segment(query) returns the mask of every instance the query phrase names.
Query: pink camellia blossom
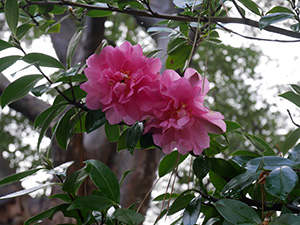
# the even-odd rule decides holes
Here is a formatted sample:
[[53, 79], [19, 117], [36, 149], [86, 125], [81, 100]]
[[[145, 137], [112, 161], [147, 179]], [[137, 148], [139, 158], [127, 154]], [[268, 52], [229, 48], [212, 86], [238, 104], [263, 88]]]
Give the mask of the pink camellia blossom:
[[212, 111], [203, 105], [205, 96], [209, 89], [209, 83], [207, 79], [203, 79], [199, 73], [194, 69], [188, 68], [185, 73], [184, 77], [180, 77], [174, 70], [166, 70], [161, 77], [160, 87], [161, 101], [157, 102], [154, 106], [153, 112], [154, 116], [147, 121], [144, 132], [145, 133], [149, 132], [153, 134], [153, 140], [155, 144], [161, 147], [164, 153], [169, 154], [175, 147], [180, 154], [185, 154], [191, 151], [197, 155], [201, 154], [204, 149], [209, 147], [210, 143], [210, 139], [208, 133], [222, 133], [226, 131], [226, 123], [223, 121], [224, 117], [221, 113]]
[[144, 56], [141, 46], [137, 45], [132, 46], [129, 42], [125, 41], [120, 47], [115, 47], [107, 46], [102, 50], [100, 54], [95, 54], [89, 57], [87, 61], [87, 67], [84, 71], [88, 81], [81, 85], [81, 89], [87, 92], [86, 102], [87, 108], [94, 110], [101, 109], [105, 111], [107, 120], [112, 124], [118, 124], [123, 120], [126, 124], [131, 125], [137, 121], [144, 120], [152, 108], [154, 99], [157, 94], [159, 86], [159, 82], [161, 63], [159, 59], [148, 58]]

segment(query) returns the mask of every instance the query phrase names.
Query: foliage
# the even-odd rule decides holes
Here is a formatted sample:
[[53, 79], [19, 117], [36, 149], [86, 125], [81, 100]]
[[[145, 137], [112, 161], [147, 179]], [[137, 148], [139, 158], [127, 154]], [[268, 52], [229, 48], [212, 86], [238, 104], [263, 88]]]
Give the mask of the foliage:
[[[215, 75], [212, 97], [225, 99], [222, 106], [214, 105], [216, 110], [223, 112], [230, 108], [236, 115], [226, 121], [227, 131], [221, 134], [210, 134], [210, 147], [204, 150], [201, 156], [196, 157], [191, 153], [193, 162], [194, 186], [180, 193], [165, 193], [165, 197], [160, 196], [155, 200], [162, 201], [162, 210], [156, 221], [160, 220], [164, 215], [169, 216], [181, 211], [178, 221], [183, 224], [196, 224], [201, 214], [205, 224], [258, 224], [271, 220], [271, 224], [282, 224], [282, 221], [292, 224], [300, 223], [298, 202], [299, 190], [298, 174], [300, 161], [298, 140], [300, 136], [299, 128], [289, 134], [280, 146], [279, 152], [258, 136], [264, 131], [273, 134], [272, 125], [267, 122], [261, 126], [263, 116], [267, 117], [268, 108], [258, 112], [253, 112], [256, 116], [258, 122], [253, 124], [254, 132], [250, 134], [242, 128], [242, 116], [251, 119], [255, 116], [248, 114], [247, 107], [255, 107], [255, 96], [250, 96], [249, 86], [242, 86], [243, 77], [226, 67], [228, 55], [223, 53], [235, 50], [222, 45], [212, 44], [221, 42], [218, 33], [218, 28], [227, 29], [219, 23], [241, 23], [289, 36], [299, 38], [299, 10], [294, 1], [289, 1], [289, 8], [278, 6], [266, 11], [250, 0], [230, 1], [242, 18], [232, 18], [227, 16], [227, 11], [232, 9], [225, 5], [228, 1], [180, 1], [174, 0], [174, 4], [182, 11], [177, 15], [164, 15], [152, 11], [149, 1], [100, 0], [96, 1], [29, 1], [8, 0], [1, 1], [0, 5], [11, 33], [10, 41], [0, 40], [0, 50], [15, 48], [21, 50], [22, 54], [0, 58], [0, 71], [14, 65], [19, 59], [38, 69], [39, 74], [30, 74], [20, 78], [10, 84], [1, 96], [1, 108], [31, 93], [39, 96], [52, 89], [57, 92], [52, 105], [36, 118], [34, 126], [39, 130], [38, 149], [46, 131], [50, 128], [60, 147], [67, 151], [69, 141], [75, 133], [90, 132], [104, 125], [107, 137], [111, 141], [118, 142], [118, 150], [127, 149], [132, 152], [136, 148], [154, 148], [152, 138], [143, 134], [143, 122], [138, 122], [130, 126], [124, 124], [112, 125], [107, 122], [103, 111], [92, 111], [85, 106], [86, 93], [78, 87], [78, 82], [87, 81], [82, 72], [85, 65], [71, 66], [74, 52], [83, 31], [80, 27], [69, 43], [67, 57], [67, 68], [55, 58], [41, 53], [26, 53], [20, 44], [20, 40], [31, 29], [37, 29], [36, 34], [40, 35], [60, 31], [60, 21], [54, 21], [52, 16], [66, 12], [79, 21], [86, 16], [97, 17], [108, 16], [113, 12], [156, 17], [164, 20], [158, 23], [159, 27], [150, 27], [148, 32], [166, 32], [170, 39], [167, 49], [166, 69], [175, 69], [182, 74], [192, 62], [193, 54], [198, 54], [218, 63], [223, 67], [211, 66], [201, 72]], [[62, 203], [28, 219], [24, 224], [34, 224], [46, 218], [52, 219], [57, 212], [62, 212], [65, 217], [75, 218], [77, 224], [139, 224], [145, 219], [136, 207], [121, 208], [120, 203], [121, 194], [120, 187], [123, 180], [130, 171], [126, 172], [119, 182], [111, 169], [98, 160], [87, 160], [82, 168], [66, 176], [66, 170], [71, 163], [62, 166], [64, 173], [53, 167], [50, 158], [42, 157], [43, 163], [42, 167], [15, 174], [0, 180], [0, 187], [30, 176], [40, 169], [49, 171], [57, 177], [60, 183], [48, 183], [0, 197], [0, 201], [9, 198], [17, 197], [51, 185], [61, 187], [63, 194], [53, 195], [49, 198], [59, 198]], [[158, 170], [159, 177], [175, 173], [178, 167], [189, 155], [182, 156], [176, 150], [161, 160]], [[258, 63], [253, 51], [241, 52], [233, 53], [237, 63], [232, 65], [243, 69], [253, 78], [252, 64]], [[300, 87], [292, 84], [293, 90], [280, 95], [299, 107]], [[233, 75], [235, 82], [220, 94], [218, 87], [220, 78]], [[94, 183], [95, 189], [87, 195], [81, 196], [77, 192], [88, 178]], [[243, 150], [238, 149], [237, 145], [231, 142], [232, 134], [239, 136], [242, 141], [247, 141], [252, 145]], [[292, 18], [291, 30], [277, 28], [271, 25]], [[56, 77], [43, 73], [43, 66], [57, 69]], [[228, 149], [233, 150], [229, 158], [218, 157], [219, 153], [223, 153]], [[245, 12], [256, 15], [257, 23], [245, 17]], [[49, 83], [41, 88], [37, 88], [37, 83], [41, 78]], [[196, 48], [204, 42], [204, 49]], [[204, 185], [209, 178], [211, 185]], [[200, 64], [201, 68], [205, 68], [208, 64]], [[230, 105], [230, 98], [235, 102]], [[276, 211], [283, 212], [277, 216]], [[166, 207], [165, 200], [169, 201]]]

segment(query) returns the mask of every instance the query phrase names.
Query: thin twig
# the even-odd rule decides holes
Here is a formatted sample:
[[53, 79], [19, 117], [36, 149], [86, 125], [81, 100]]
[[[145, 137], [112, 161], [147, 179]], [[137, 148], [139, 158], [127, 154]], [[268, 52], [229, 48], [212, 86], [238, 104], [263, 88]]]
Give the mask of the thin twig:
[[242, 12], [240, 8], [236, 2], [235, 0], [232, 0], [233, 3], [239, 13], [243, 19], [247, 19], [246, 18]]
[[289, 110], [287, 109], [288, 114], [292, 122], [295, 126], [300, 127], [300, 125], [296, 123], [295, 123]]

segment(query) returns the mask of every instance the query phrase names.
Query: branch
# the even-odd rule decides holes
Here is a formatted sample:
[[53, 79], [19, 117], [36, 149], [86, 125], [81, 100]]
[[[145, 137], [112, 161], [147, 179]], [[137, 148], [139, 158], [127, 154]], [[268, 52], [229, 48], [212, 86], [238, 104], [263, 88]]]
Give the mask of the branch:
[[[154, 14], [145, 11], [141, 11], [130, 9], [126, 9], [122, 10], [111, 6], [107, 7], [102, 7], [93, 5], [89, 5], [75, 2], [66, 1], [60, 2], [62, 1], [50, 1], [52, 2], [44, 1], [35, 1], [33, 2], [28, 2], [24, 7], [34, 5], [64, 5], [74, 7], [79, 7], [84, 8], [88, 10], [98, 10], [109, 11], [128, 14], [136, 16], [148, 17], [178, 21], [194, 22], [198, 22], [198, 17], [187, 16], [178, 14], [178, 15], [163, 14], [155, 12]], [[259, 28], [258, 22], [250, 19], [244, 18], [222, 17], [210, 17], [210, 21], [214, 23], [218, 23], [231, 24], [229, 23], [237, 24], [241, 24], [252, 27]], [[300, 38], [300, 33], [269, 25], [263, 29], [265, 30], [274, 33], [283, 35], [294, 38]], [[201, 17], [201, 22], [209, 22], [209, 19], [206, 17]]]

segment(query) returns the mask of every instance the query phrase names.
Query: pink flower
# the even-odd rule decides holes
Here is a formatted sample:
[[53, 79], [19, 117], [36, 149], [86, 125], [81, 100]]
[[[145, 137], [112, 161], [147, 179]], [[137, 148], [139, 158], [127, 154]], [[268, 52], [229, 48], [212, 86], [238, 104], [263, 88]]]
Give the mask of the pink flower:
[[102, 109], [106, 114], [108, 121], [112, 124], [117, 124], [124, 120], [124, 122], [130, 125], [138, 120], [140, 121], [145, 119], [147, 114], [151, 111], [159, 85], [159, 72], [161, 68], [161, 63], [159, 59], [148, 58], [144, 56], [141, 46], [137, 45], [132, 46], [129, 42], [125, 42], [119, 47], [115, 47], [107, 46], [102, 50], [100, 54], [95, 54], [89, 57], [87, 61], [87, 67], [84, 71], [88, 81], [80, 86], [87, 93], [86, 102], [87, 107], [93, 110]]
[[164, 153], [169, 154], [175, 147], [181, 155], [193, 151], [197, 155], [201, 154], [204, 149], [209, 147], [210, 143], [210, 139], [208, 133], [222, 133], [226, 131], [226, 123], [223, 121], [224, 117], [221, 113], [212, 111], [203, 105], [205, 96], [209, 89], [209, 84], [207, 79], [203, 79], [199, 73], [194, 69], [189, 68], [185, 71], [184, 77], [180, 77], [174, 70], [167, 70], [163, 73], [160, 86], [161, 100], [154, 105], [153, 114], [155, 115], [147, 121], [144, 133], [148, 132], [153, 133], [153, 139], [155, 144], [161, 147]]

